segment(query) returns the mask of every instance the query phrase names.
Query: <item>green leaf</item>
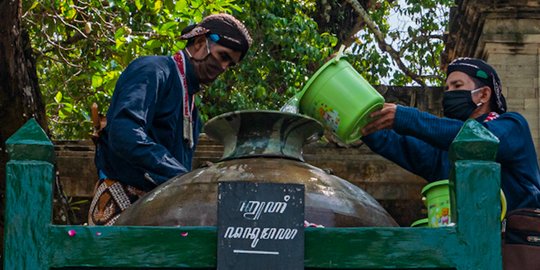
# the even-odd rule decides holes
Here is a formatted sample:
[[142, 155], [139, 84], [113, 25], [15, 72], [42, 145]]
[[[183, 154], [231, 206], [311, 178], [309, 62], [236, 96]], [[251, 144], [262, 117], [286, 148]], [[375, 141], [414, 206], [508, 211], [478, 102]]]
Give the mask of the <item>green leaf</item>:
[[143, 2], [142, 4], [141, 0], [135, 0], [135, 3], [137, 10], [142, 10], [143, 6]]
[[170, 28], [178, 25], [178, 23], [174, 21], [169, 22], [165, 23], [159, 27], [159, 30], [165, 32]]
[[54, 101], [55, 99], [56, 103], [61, 103], [63, 95], [62, 92], [58, 91], [56, 95], [55, 96]]
[[68, 113], [68, 114], [72, 112], [74, 107], [71, 103], [67, 103], [66, 102], [62, 103], [63, 107], [62, 106], [63, 111]]
[[126, 34], [126, 29], [123, 27], [121, 27], [117, 29], [114, 35], [114, 38], [117, 39], [121, 38], [122, 37]]
[[159, 12], [163, 6], [163, 2], [160, 0], [155, 0], [153, 10], [155, 12]]
[[103, 77], [97, 74], [94, 74], [92, 77], [92, 87], [95, 88], [99, 88], [103, 83]]
[[67, 118], [67, 116], [65, 112], [63, 111], [65, 110], [60, 109], [58, 112], [58, 117], [63, 120]]
[[264, 97], [266, 94], [266, 89], [264, 87], [260, 86], [258, 88], [257, 86], [256, 93], [256, 97], [259, 98]]
[[76, 16], [77, 12], [73, 7], [73, 2], [74, 1], [70, 0], [62, 3], [62, 9], [64, 17], [69, 20], [73, 19]]
[[188, 9], [188, 5], [186, 0], [178, 0], [175, 5], [175, 11], [181, 13], [182, 13], [182, 11], [186, 10], [187, 7]]
[[39, 3], [39, 1], [34, 1], [28, 10], [29, 11], [30, 11], [37, 7]]
[[153, 49], [158, 48], [163, 44], [158, 40], [149, 40], [146, 44], [145, 48], [148, 49]]

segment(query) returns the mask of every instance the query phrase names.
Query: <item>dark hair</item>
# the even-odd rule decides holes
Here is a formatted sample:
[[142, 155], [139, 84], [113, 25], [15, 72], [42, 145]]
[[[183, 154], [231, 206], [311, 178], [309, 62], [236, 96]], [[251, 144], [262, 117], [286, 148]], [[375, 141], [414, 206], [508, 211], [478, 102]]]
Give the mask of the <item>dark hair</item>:
[[475, 89], [486, 86], [488, 85], [484, 82], [480, 80], [475, 77], [469, 76], [472, 80], [474, 82], [475, 88]]

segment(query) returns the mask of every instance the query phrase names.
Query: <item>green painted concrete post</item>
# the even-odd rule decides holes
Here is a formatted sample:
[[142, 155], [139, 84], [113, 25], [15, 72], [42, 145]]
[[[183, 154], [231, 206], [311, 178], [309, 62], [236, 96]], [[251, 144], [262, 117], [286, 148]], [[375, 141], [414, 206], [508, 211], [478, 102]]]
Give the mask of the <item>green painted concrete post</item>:
[[452, 144], [449, 154], [454, 165], [450, 175], [450, 193], [453, 213], [451, 217], [457, 217], [456, 225], [459, 241], [467, 244], [461, 247], [466, 249], [464, 254], [472, 254], [463, 260], [461, 269], [491, 269], [498, 270], [502, 269], [500, 208], [500, 165], [494, 161], [498, 150], [499, 139], [475, 120], [467, 120]]
[[4, 250], [4, 269], [48, 269], [48, 246], [46, 242], [48, 238], [48, 226], [51, 222], [52, 214], [52, 186], [54, 178], [54, 149], [53, 145], [39, 125], [35, 120], [31, 119], [5, 142], [10, 160], [6, 166], [6, 196]]

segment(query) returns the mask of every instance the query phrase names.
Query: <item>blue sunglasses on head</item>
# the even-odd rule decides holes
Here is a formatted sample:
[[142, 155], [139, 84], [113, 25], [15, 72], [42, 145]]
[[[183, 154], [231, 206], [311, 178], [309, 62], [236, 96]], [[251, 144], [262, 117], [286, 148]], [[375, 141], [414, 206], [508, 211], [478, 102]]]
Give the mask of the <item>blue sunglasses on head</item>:
[[208, 36], [211, 41], [216, 42], [220, 40], [220, 36], [217, 34], [209, 34]]

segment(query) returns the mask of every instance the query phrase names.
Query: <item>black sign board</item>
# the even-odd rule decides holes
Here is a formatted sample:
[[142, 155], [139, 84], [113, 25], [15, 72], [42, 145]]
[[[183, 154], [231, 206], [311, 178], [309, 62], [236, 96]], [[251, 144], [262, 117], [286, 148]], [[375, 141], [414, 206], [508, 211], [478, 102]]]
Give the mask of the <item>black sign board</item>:
[[296, 184], [257, 183], [251, 182], [220, 182], [218, 200], [218, 270], [254, 270], [265, 269], [274, 270], [285, 269], [289, 270], [304, 269], [304, 186]]

